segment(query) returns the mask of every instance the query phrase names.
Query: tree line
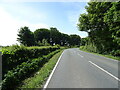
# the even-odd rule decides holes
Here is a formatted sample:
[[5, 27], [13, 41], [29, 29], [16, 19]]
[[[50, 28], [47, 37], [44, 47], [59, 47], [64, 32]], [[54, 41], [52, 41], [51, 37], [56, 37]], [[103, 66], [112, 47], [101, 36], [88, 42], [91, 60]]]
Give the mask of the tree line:
[[18, 41], [22, 44], [26, 46], [40, 46], [45, 45], [43, 46], [51, 45], [55, 45], [57, 44], [61, 46], [73, 46], [77, 45], [75, 46], [80, 46], [81, 38], [79, 35], [74, 34], [70, 35], [59, 32], [60, 31], [56, 29], [58, 28], [54, 28], [52, 27], [49, 29], [44, 28], [36, 29], [34, 32], [30, 31], [29, 27], [24, 26], [26, 27], [22, 27], [19, 29], [17, 41]]
[[[111, 54], [116, 56], [120, 56], [120, 1], [118, 2], [88, 2], [88, 5], [84, 8], [86, 8], [87, 13], [84, 13], [80, 15], [79, 20], [78, 27], [80, 31], [84, 31], [88, 33], [88, 37], [82, 39], [81, 43], [85, 46], [85, 48], [89, 50], [90, 51], [106, 54]], [[89, 48], [90, 47], [92, 48]]]

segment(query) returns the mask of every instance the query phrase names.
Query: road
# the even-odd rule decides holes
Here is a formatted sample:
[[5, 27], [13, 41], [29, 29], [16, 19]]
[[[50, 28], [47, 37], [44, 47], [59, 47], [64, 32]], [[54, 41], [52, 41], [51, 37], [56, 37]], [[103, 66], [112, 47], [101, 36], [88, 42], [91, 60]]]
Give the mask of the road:
[[63, 54], [62, 54], [57, 66], [56, 67], [51, 76], [47, 82], [46, 88], [118, 88], [120, 83], [119, 75], [118, 74], [119, 71], [118, 66], [118, 62], [120, 61], [110, 59], [105, 57], [100, 56], [93, 54], [81, 51], [79, 49], [75, 48], [71, 49], [68, 49], [64, 50]]

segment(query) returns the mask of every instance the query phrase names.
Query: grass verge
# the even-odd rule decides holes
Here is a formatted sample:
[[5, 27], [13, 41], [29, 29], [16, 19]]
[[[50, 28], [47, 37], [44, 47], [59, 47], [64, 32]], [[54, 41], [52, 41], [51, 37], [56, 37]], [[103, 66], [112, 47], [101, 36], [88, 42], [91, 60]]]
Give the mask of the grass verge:
[[49, 75], [54, 67], [57, 61], [61, 54], [62, 54], [63, 50], [53, 56], [38, 72], [36, 72], [34, 76], [27, 79], [23, 81], [23, 85], [18, 88], [32, 88], [30, 89], [34, 88], [32, 89], [37, 88], [42, 88], [43, 86], [43, 85], [47, 79]]
[[88, 51], [82, 48], [80, 48], [80, 50], [90, 53], [94, 54], [105, 57], [109, 58], [120, 61], [120, 57], [116, 57], [111, 55], [107, 55], [96, 53]]

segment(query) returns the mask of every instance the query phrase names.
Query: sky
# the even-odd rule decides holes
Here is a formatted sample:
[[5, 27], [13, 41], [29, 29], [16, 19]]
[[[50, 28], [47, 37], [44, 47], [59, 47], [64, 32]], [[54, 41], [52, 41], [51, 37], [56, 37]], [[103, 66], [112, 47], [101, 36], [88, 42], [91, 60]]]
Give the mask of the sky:
[[1, 2], [0, 5], [0, 45], [4, 46], [8, 45], [17, 44], [15, 43], [19, 44], [17, 41], [17, 36], [18, 32], [21, 27], [28, 26], [31, 31], [33, 32], [37, 29], [41, 28], [45, 28], [56, 27], [60, 32], [65, 33], [70, 35], [71, 34], [76, 34], [81, 36], [79, 37], [83, 37], [82, 38], [87, 36], [87, 34], [88, 33], [79, 31], [77, 25], [80, 14], [84, 13], [86, 12], [85, 7], [87, 4], [87, 2]]

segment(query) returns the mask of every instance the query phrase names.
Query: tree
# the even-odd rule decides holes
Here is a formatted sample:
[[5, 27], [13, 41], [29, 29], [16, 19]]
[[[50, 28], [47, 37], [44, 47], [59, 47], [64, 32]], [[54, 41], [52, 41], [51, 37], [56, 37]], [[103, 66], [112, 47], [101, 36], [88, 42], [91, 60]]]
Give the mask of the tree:
[[69, 46], [70, 38], [71, 37], [67, 34], [61, 33], [61, 44], [59, 45], [64, 46], [66, 46], [64, 45]]
[[51, 45], [55, 44], [59, 44], [60, 46], [61, 42], [61, 33], [56, 29], [58, 28], [55, 28], [51, 27], [50, 30], [50, 43]]
[[107, 13], [105, 13], [104, 21], [109, 25], [109, 28], [112, 33], [112, 37], [115, 38], [113, 40], [117, 45], [118, 43], [119, 49], [120, 47], [120, 2], [113, 2], [112, 4], [112, 8], [111, 6], [110, 10], [107, 11]]
[[71, 46], [78, 45], [79, 47], [80, 43], [80, 39], [81, 40], [80, 36], [76, 35], [70, 35], [59, 32], [60, 31], [56, 28], [51, 27], [50, 30], [43, 28], [35, 30], [34, 33], [30, 31], [30, 30], [29, 28], [25, 26], [25, 27], [20, 28], [17, 40], [22, 44], [26, 46], [31, 46], [35, 45], [42, 46], [55, 45], [57, 44], [63, 46], [68, 46], [73, 45]]
[[29, 28], [25, 26], [26, 27], [21, 27], [18, 34], [17, 33], [18, 36], [17, 41], [18, 41], [22, 44], [26, 46], [31, 46], [35, 45], [35, 41], [33, 32], [31, 32]]
[[86, 45], [88, 41], [88, 37], [84, 38], [81, 38], [81, 46], [85, 46]]
[[111, 36], [111, 32], [109, 31], [109, 27], [105, 21], [104, 23], [104, 17], [106, 12], [110, 9], [112, 5], [111, 6], [111, 2], [90, 2], [89, 2], [87, 7], [86, 5], [87, 14], [81, 14], [79, 20], [79, 22], [78, 26], [80, 31], [84, 31], [88, 32], [88, 34], [90, 38], [91, 43], [95, 45], [92, 46], [96, 46], [99, 52], [101, 53], [107, 51], [109, 52], [110, 51], [112, 46], [113, 46], [113, 42], [111, 42], [113, 38]]
[[50, 36], [50, 31], [48, 29], [42, 28], [40, 29], [38, 29], [34, 31], [34, 35], [36, 42], [40, 42], [38, 41], [42, 42], [43, 38], [44, 39], [48, 40], [46, 41], [49, 42]]
[[89, 29], [90, 26], [89, 23], [90, 25], [89, 18], [88, 14], [83, 13], [83, 14], [80, 15], [79, 20], [79, 24], [76, 25], [78, 25], [78, 29], [81, 31], [89, 32], [90, 27]]
[[50, 45], [46, 39], [44, 39], [43, 38], [42, 43], [44, 46], [49, 46]]
[[81, 39], [79, 35], [73, 34], [74, 35], [70, 35], [70, 45], [73, 46], [77, 45], [80, 46], [80, 43]]
[[111, 54], [116, 56], [120, 56], [120, 1], [118, 2], [112, 2], [112, 6], [105, 14], [104, 21], [108, 24], [110, 32], [112, 33], [112, 35], [114, 46], [112, 47], [113, 49], [111, 53]]

